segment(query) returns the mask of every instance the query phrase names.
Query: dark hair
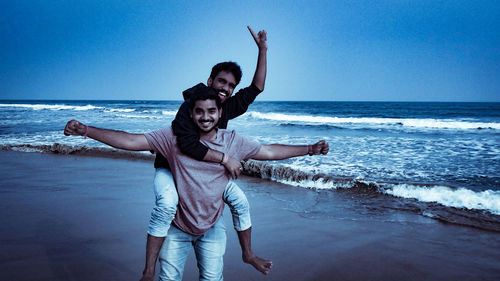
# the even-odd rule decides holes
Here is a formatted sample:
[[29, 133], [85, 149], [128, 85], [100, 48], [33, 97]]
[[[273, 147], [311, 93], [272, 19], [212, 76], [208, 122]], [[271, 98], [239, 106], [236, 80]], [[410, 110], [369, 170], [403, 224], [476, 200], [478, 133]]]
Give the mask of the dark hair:
[[217, 108], [220, 109], [222, 105], [220, 98], [216, 92], [213, 89], [206, 86], [202, 84], [202, 85], [198, 86], [193, 93], [190, 98], [190, 110], [193, 110], [195, 105], [196, 101], [201, 100], [215, 100]]
[[242, 76], [242, 72], [240, 67], [237, 63], [229, 61], [230, 62], [223, 62], [219, 63], [214, 66], [213, 67], [211, 72], [210, 77], [212, 80], [222, 71], [224, 71], [229, 72], [233, 74], [236, 80], [236, 85], [238, 85], [240, 81]]

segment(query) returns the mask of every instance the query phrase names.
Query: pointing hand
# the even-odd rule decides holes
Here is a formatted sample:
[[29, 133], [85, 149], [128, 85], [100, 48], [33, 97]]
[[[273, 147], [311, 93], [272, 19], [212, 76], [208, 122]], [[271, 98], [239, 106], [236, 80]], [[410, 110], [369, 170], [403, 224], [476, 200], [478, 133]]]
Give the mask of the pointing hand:
[[261, 50], [267, 50], [268, 47], [267, 42], [267, 34], [265, 30], [263, 30], [259, 31], [256, 35], [255, 32], [249, 27], [251, 26], [247, 26], [247, 27], [255, 41], [260, 51]]

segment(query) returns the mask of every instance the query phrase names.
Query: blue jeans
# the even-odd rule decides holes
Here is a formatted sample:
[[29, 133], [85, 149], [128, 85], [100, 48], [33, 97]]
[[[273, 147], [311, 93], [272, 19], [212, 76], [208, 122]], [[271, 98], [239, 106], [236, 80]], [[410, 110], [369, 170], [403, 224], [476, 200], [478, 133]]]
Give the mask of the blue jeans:
[[[156, 237], [166, 237], [173, 219], [174, 219], [177, 208], [178, 200], [178, 196], [173, 177], [170, 170], [163, 168], [157, 168], [155, 172], [154, 185], [154, 190], [156, 199], [155, 206], [152, 211], [147, 233]], [[242, 231], [248, 229], [251, 225], [250, 212], [248, 200], [243, 192], [234, 182], [230, 181], [225, 188], [223, 196], [224, 202], [228, 204], [232, 214], [234, 228], [238, 231]]]
[[190, 251], [193, 246], [195, 253], [200, 276], [198, 280], [209, 281], [216, 281], [223, 280], [223, 257], [226, 247], [226, 231], [222, 215], [211, 229], [202, 235], [195, 236], [186, 233], [182, 231], [173, 224], [169, 230], [159, 254], [160, 269], [159, 280], [182, 280], [185, 263]]

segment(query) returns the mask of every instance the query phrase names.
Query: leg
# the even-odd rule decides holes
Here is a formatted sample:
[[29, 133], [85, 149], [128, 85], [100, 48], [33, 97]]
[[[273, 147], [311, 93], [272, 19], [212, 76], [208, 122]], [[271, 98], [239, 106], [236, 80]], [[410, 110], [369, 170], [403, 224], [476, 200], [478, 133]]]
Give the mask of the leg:
[[223, 257], [226, 247], [226, 231], [222, 216], [221, 216], [215, 225], [204, 234], [198, 237], [195, 242], [194, 245], [200, 277], [199, 278], [200, 281], [219, 281], [223, 280]]
[[263, 274], [268, 274], [268, 273], [272, 266], [272, 262], [261, 258], [254, 254], [251, 248], [251, 223], [249, 205], [247, 198], [243, 192], [234, 182], [230, 181], [226, 187], [224, 193], [224, 200], [229, 206], [232, 214], [234, 227], [237, 232], [242, 252], [242, 257], [244, 262], [250, 264]]
[[178, 196], [173, 178], [171, 172], [164, 168], [157, 168], [155, 173], [154, 186], [156, 200], [155, 205], [151, 214], [150, 222], [148, 228], [148, 232], [146, 250], [146, 261], [142, 281], [152, 280], [154, 276], [156, 261], [160, 250], [176, 212], [178, 201]]
[[170, 170], [163, 168], [157, 168], [155, 172], [154, 185], [155, 199], [155, 206], [152, 211], [147, 233], [156, 237], [165, 237], [167, 234], [171, 223], [176, 213], [178, 201], [178, 196], [174, 180]]
[[181, 281], [183, 276], [184, 266], [195, 238], [195, 236], [185, 233], [173, 225], [170, 229], [164, 243], [159, 256], [160, 267], [159, 280], [175, 280]]

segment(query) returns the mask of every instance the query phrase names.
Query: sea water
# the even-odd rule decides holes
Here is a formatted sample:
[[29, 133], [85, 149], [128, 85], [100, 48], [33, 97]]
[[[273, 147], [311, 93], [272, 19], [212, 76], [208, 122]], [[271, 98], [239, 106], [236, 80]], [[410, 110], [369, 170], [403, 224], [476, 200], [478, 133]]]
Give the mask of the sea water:
[[[299, 157], [281, 161], [261, 162], [250, 161], [245, 164], [246, 174], [285, 183], [300, 188], [337, 191], [368, 192], [401, 201], [388, 207], [405, 211], [410, 209], [423, 215], [454, 223], [500, 231], [500, 103], [442, 103], [420, 102], [263, 102], [255, 101], [245, 114], [229, 122], [228, 129], [234, 129], [240, 134], [264, 144], [311, 144], [324, 139], [331, 145], [328, 155]], [[62, 135], [67, 120], [75, 119], [90, 125], [136, 133], [142, 133], [169, 126], [182, 101], [25, 101], [0, 100], [0, 147], [6, 149], [43, 152], [56, 143], [69, 147], [107, 147], [96, 141], [73, 136], [69, 137]]]

